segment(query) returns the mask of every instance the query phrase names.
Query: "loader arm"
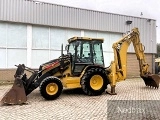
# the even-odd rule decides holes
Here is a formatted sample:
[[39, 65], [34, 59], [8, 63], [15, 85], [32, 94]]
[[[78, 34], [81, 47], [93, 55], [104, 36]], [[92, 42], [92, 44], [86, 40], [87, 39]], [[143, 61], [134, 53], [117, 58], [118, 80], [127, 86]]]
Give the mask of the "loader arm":
[[[115, 93], [115, 88], [116, 82], [122, 81], [126, 79], [127, 74], [127, 51], [132, 41], [134, 47], [135, 53], [139, 62], [140, 75], [143, 79], [146, 85], [148, 86], [152, 86], [158, 88], [159, 86], [159, 79], [158, 75], [153, 75], [156, 77], [152, 78], [153, 74], [149, 74], [151, 73], [148, 71], [149, 66], [146, 62], [144, 51], [144, 47], [140, 41], [140, 38], [138, 28], [133, 28], [135, 29], [132, 29], [131, 33], [130, 33], [126, 35], [115, 43], [114, 43], [112, 47], [114, 52], [114, 61], [112, 61], [110, 67], [107, 68], [106, 70], [107, 70], [109, 74], [109, 78], [111, 85], [111, 92]], [[147, 84], [146, 82], [147, 80]]]

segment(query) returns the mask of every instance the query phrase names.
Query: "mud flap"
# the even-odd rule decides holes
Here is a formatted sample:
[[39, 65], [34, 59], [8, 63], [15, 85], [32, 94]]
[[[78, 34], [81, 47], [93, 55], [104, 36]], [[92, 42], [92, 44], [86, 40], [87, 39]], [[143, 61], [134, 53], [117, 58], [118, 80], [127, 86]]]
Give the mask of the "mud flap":
[[155, 74], [148, 74], [140, 77], [144, 80], [146, 86], [153, 87], [157, 89], [159, 88], [159, 86], [160, 76], [159, 76]]
[[8, 91], [10, 92], [6, 92], [6, 93], [2, 99], [1, 101], [3, 105], [4, 104], [12, 105], [19, 104], [24, 104], [27, 100], [27, 99], [24, 88], [22, 81], [19, 77], [17, 77], [14, 82], [13, 87]]

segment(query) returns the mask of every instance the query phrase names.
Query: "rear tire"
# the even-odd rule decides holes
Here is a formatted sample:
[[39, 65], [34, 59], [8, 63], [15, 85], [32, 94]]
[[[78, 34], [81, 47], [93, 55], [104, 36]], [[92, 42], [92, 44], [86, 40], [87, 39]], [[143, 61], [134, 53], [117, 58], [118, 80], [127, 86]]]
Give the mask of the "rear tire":
[[40, 92], [43, 98], [45, 98], [47, 100], [53, 100], [57, 98], [61, 95], [63, 87], [61, 82], [58, 78], [54, 77], [48, 77], [44, 79], [40, 86]]
[[94, 96], [101, 95], [105, 90], [106, 89], [109, 82], [104, 69], [100, 68], [92, 68], [86, 71], [81, 79], [81, 82], [80, 82], [82, 89], [83, 90], [85, 94], [92, 96]]

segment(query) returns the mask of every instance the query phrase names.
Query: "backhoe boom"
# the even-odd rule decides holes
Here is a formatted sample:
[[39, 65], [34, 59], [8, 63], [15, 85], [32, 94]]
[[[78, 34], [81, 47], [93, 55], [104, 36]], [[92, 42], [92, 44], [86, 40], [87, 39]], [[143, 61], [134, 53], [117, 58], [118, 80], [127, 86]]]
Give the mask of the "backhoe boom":
[[[160, 79], [158, 75], [154, 75], [149, 72], [148, 70], [149, 66], [146, 62], [144, 51], [144, 47], [140, 41], [139, 33], [138, 28], [133, 28], [135, 29], [132, 29], [131, 33], [130, 33], [126, 35], [115, 43], [114, 43], [112, 47], [114, 52], [114, 61], [112, 61], [110, 67], [106, 69], [109, 73], [109, 79], [111, 83], [111, 93], [114, 94], [115, 94], [115, 88], [116, 82], [122, 81], [126, 79], [127, 67], [127, 51], [132, 41], [134, 47], [135, 53], [139, 62], [140, 75], [143, 79], [145, 83], [147, 86], [151, 86], [157, 88], [159, 87], [159, 81]], [[150, 82], [147, 82], [148, 81]]]

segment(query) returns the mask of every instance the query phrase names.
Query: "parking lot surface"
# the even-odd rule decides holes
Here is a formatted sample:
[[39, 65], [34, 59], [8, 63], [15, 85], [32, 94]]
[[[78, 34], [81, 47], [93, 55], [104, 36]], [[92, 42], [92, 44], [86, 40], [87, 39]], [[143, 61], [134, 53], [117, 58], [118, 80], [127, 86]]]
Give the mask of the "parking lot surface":
[[[114, 113], [112, 118], [112, 116], [108, 117], [107, 116], [112, 114], [107, 114], [111, 111], [107, 111], [107, 103], [108, 101], [117, 100], [149, 100], [153, 101], [156, 100], [160, 100], [160, 89], [155, 89], [147, 87], [145, 85], [142, 79], [140, 78], [136, 78], [132, 79], [128, 79], [125, 81], [117, 83], [116, 90], [117, 95], [110, 95], [105, 93], [100, 96], [90, 96], [84, 95], [82, 91], [80, 90], [64, 90], [60, 97], [58, 99], [51, 101], [47, 101], [41, 97], [40, 93], [39, 92], [39, 88], [38, 88], [31, 93], [28, 97], [27, 104], [23, 105], [4, 106], [0, 106], [0, 120], [108, 120], [116, 120], [120, 119], [127, 120], [126, 116], [120, 118], [114, 116], [115, 114]], [[1, 85], [0, 88], [0, 98], [1, 100], [3, 96], [11, 87], [11, 85]], [[150, 116], [150, 119], [159, 119], [158, 117], [154, 117]], [[110, 87], [108, 84], [108, 88], [107, 91], [110, 91]], [[153, 110], [153, 115], [155, 111], [154, 108], [150, 109]], [[145, 120], [149, 119], [144, 117], [143, 119]]]

